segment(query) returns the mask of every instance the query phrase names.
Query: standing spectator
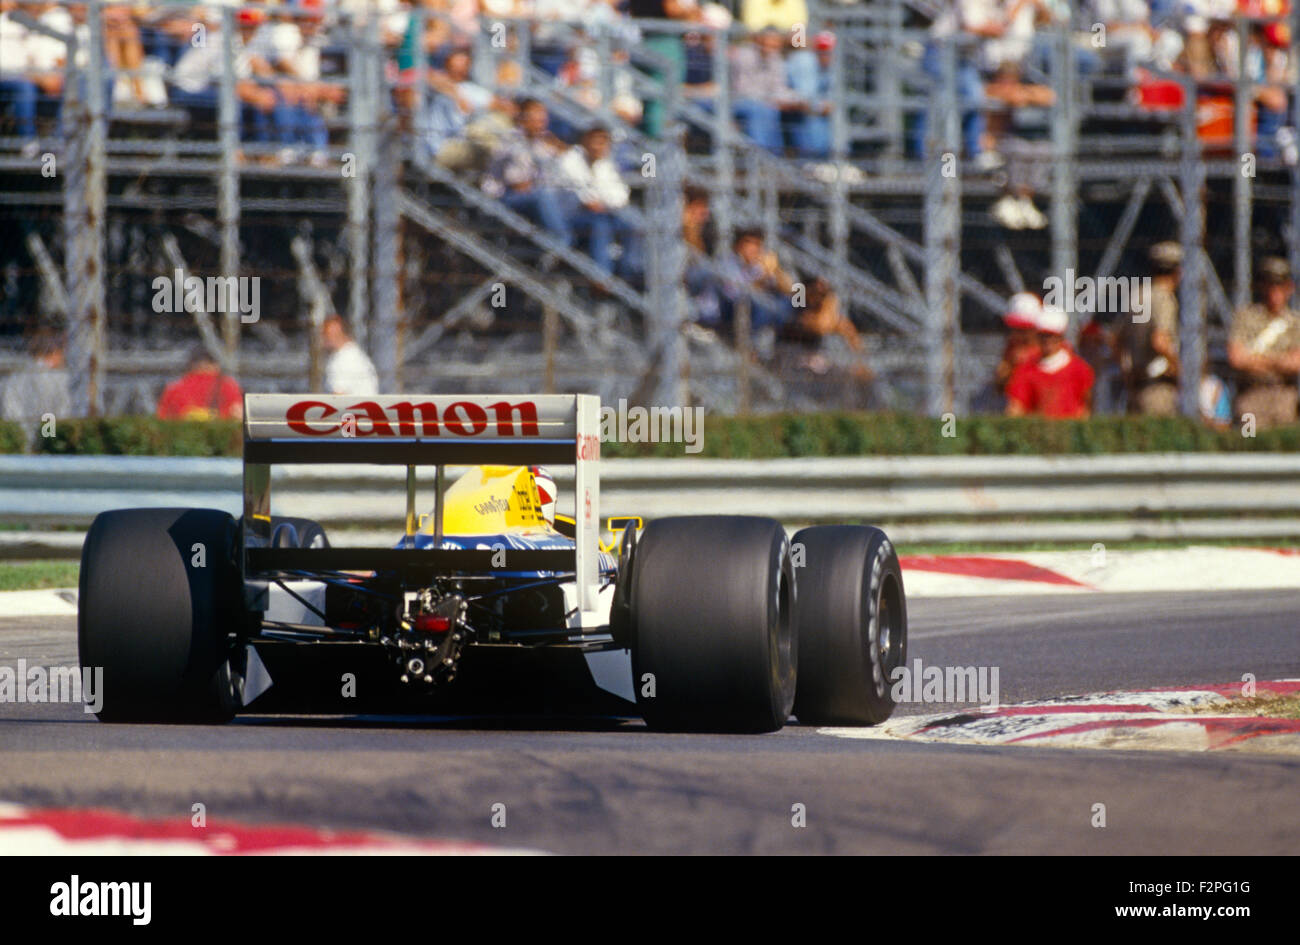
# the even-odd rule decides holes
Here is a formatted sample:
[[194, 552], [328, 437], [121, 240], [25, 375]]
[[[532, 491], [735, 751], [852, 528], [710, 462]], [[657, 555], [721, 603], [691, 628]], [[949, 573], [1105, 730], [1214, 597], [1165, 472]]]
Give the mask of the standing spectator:
[[371, 396], [378, 394], [378, 378], [373, 363], [353, 338], [343, 318], [334, 313], [322, 325], [322, 344], [330, 354], [326, 362], [324, 382], [327, 393], [342, 395]]
[[[599, 267], [606, 273], [612, 272], [611, 248], [616, 235], [623, 239], [625, 251], [634, 229], [620, 212], [628, 205], [630, 192], [610, 156], [611, 142], [610, 132], [604, 126], [595, 126], [583, 132], [579, 144], [568, 150], [560, 160], [559, 172], [570, 197], [569, 221], [571, 230], [588, 236], [588, 252]], [[638, 268], [632, 260], [625, 261], [632, 270]]]
[[1297, 378], [1300, 374], [1300, 315], [1288, 306], [1294, 289], [1288, 262], [1280, 257], [1268, 257], [1261, 261], [1257, 270], [1260, 301], [1240, 309], [1234, 317], [1229, 337], [1228, 356], [1230, 365], [1240, 376], [1236, 410], [1238, 415], [1253, 414], [1258, 430], [1293, 423], [1297, 420]]
[[1178, 411], [1179, 342], [1178, 333], [1179, 314], [1177, 288], [1181, 277], [1182, 249], [1177, 242], [1163, 241], [1150, 249], [1151, 274], [1151, 298], [1143, 300], [1142, 323], [1133, 318], [1121, 329], [1122, 361], [1128, 393], [1130, 412], [1151, 416], [1176, 416]]
[[1035, 415], [1055, 419], [1086, 419], [1089, 415], [1094, 374], [1092, 368], [1071, 349], [1065, 338], [1069, 325], [1068, 313], [1052, 306], [1043, 310], [1037, 325], [1042, 356], [1037, 362], [1021, 364], [1012, 374], [1006, 386], [1007, 403], [1006, 412], [1009, 416]]
[[1042, 302], [1036, 294], [1021, 291], [1011, 297], [1007, 311], [1003, 316], [1003, 321], [1008, 331], [1002, 356], [995, 370], [994, 384], [998, 392], [1003, 392], [1012, 375], [1021, 365], [1037, 363], [1042, 353], [1037, 333], [1043, 309]]
[[832, 64], [836, 40], [834, 34], [820, 31], [813, 39], [811, 49], [800, 49], [793, 52], [786, 62], [788, 82], [793, 91], [804, 103], [806, 111], [796, 117], [792, 123], [793, 143], [800, 157], [823, 160], [831, 155], [831, 98]]
[[745, 134], [763, 148], [779, 156], [784, 152], [781, 124], [781, 112], [801, 109], [805, 105], [791, 86], [786, 71], [783, 54], [786, 43], [785, 34], [774, 28], [767, 28], [755, 35], [751, 43], [738, 46], [732, 50], [731, 71], [731, 87], [733, 91], [733, 115]]
[[31, 363], [8, 376], [0, 390], [0, 419], [23, 423], [29, 446], [37, 437], [37, 426], [45, 414], [52, 414], [57, 420], [71, 415], [72, 405], [69, 376], [65, 366], [64, 342], [62, 336], [48, 331], [40, 331], [34, 337], [30, 345]]
[[160, 419], [178, 420], [238, 419], [242, 417], [242, 392], [238, 383], [231, 377], [222, 372], [216, 360], [201, 346], [196, 346], [187, 361], [186, 374], [166, 387], [157, 405], [156, 414]]
[[525, 99], [520, 105], [515, 129], [505, 140], [491, 162], [483, 186], [485, 192], [502, 200], [506, 206], [543, 226], [566, 246], [572, 242], [572, 236], [558, 184], [558, 171], [556, 166], [562, 145], [548, 130], [549, 118], [545, 105], [534, 99]]

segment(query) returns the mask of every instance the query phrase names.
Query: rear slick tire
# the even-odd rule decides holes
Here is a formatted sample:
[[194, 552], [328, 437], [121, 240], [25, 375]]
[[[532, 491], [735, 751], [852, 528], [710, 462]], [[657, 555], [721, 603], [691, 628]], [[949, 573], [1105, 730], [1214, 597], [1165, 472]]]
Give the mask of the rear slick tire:
[[78, 628], [79, 659], [82, 667], [103, 668], [101, 703], [96, 715], [103, 721], [220, 723], [231, 720], [242, 703], [243, 662], [239, 634], [245, 620], [239, 571], [233, 557], [236, 540], [235, 520], [224, 511], [197, 509], [130, 509], [102, 513], [95, 518], [83, 544], [79, 585]]
[[782, 526], [772, 519], [730, 516], [660, 518], [648, 524], [637, 539], [629, 598], [633, 669], [639, 709], [650, 728], [675, 731], [766, 732], [780, 729], [788, 719], [794, 698], [798, 655], [795, 634], [795, 576], [790, 557], [790, 542]]

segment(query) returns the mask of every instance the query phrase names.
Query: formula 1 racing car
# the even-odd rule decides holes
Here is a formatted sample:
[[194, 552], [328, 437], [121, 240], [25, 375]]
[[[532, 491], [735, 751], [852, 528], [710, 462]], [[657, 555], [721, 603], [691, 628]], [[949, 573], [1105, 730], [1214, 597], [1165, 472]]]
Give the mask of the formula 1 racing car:
[[[880, 528], [814, 525], [789, 536], [775, 519], [721, 515], [609, 519], [601, 541], [599, 399], [589, 395], [420, 396], [249, 395], [245, 399], [242, 518], [218, 510], [153, 508], [107, 511], [96, 517], [83, 543], [77, 631], [82, 665], [103, 667], [103, 721], [222, 722], [266, 695], [272, 681], [321, 675], [330, 691], [366, 660], [416, 711], [492, 711], [505, 705], [518, 665], [527, 656], [528, 677], [599, 692], [616, 714], [639, 713], [652, 729], [755, 732], [779, 730], [793, 712], [803, 724], [871, 725], [890, 717], [892, 670], [905, 664], [908, 622], [898, 555]], [[405, 528], [392, 547], [333, 547], [319, 521], [271, 514], [274, 464], [392, 464], [406, 467]], [[555, 515], [556, 489], [550, 466], [573, 466], [573, 516]], [[432, 513], [417, 515], [417, 467], [432, 467]], [[318, 668], [342, 654], [340, 675]], [[467, 467], [444, 487], [450, 467]]]

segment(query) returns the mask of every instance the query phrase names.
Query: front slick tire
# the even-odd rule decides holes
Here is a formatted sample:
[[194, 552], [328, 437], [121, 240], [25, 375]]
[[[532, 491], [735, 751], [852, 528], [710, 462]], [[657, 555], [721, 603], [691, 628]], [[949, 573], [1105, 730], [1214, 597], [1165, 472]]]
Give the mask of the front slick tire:
[[888, 719], [896, 706], [891, 696], [893, 670], [906, 662], [907, 615], [901, 570], [895, 550], [882, 529], [860, 526], [817, 526], [800, 530], [793, 539], [799, 585], [798, 634], [799, 648], [799, 675], [794, 712], [803, 725], [875, 725]]
[[237, 636], [242, 620], [242, 590], [233, 557], [236, 531], [233, 517], [219, 510], [129, 509], [102, 513], [94, 520], [83, 545], [79, 589], [78, 630], [79, 656], [82, 667], [103, 667], [102, 707], [96, 714], [102, 721], [219, 723], [231, 720], [240, 705], [243, 675]]
[[795, 585], [787, 535], [781, 525], [772, 519], [730, 516], [660, 518], [646, 525], [637, 542], [630, 597], [634, 678], [640, 711], [649, 726], [663, 731], [766, 732], [782, 728], [793, 705], [797, 654], [793, 623]]

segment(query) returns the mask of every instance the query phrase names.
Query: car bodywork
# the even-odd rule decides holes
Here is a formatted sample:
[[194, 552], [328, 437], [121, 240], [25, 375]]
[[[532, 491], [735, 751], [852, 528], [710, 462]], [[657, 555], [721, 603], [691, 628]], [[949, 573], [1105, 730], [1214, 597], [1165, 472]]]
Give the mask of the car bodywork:
[[[558, 648], [580, 652], [594, 685], [616, 697], [634, 703], [629, 646], [611, 623], [618, 572], [617, 550], [632, 545], [639, 519], [610, 520], [611, 542], [601, 545], [599, 399], [591, 395], [403, 396], [351, 397], [248, 394], [245, 399], [244, 494], [239, 560], [247, 612], [260, 616], [255, 640], [312, 643], [351, 642], [382, 650], [401, 684], [414, 692], [446, 689], [456, 682], [462, 659], [475, 647]], [[272, 467], [288, 463], [375, 463], [405, 467], [405, 527], [392, 548], [342, 547], [304, 540], [293, 521], [272, 514]], [[533, 469], [541, 465], [573, 467], [574, 516], [549, 523], [544, 515]], [[270, 683], [252, 640], [243, 702], [256, 699]], [[420, 516], [419, 470], [423, 471], [433, 511]], [[451, 467], [464, 467], [449, 484]]]

